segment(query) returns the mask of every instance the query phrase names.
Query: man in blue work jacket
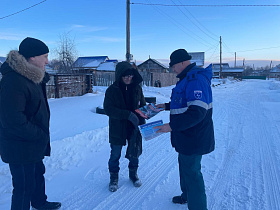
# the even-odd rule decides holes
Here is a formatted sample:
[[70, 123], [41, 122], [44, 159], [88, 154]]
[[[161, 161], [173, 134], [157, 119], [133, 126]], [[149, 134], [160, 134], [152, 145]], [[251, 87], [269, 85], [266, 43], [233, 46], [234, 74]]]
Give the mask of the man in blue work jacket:
[[170, 111], [170, 122], [163, 125], [155, 127], [158, 131], [156, 132], [171, 132], [171, 141], [172, 145], [178, 153], [178, 157], [180, 178], [180, 184], [182, 192], [180, 196], [174, 196], [172, 202], [182, 204], [187, 203], [189, 210], [206, 210], [207, 206], [204, 181], [201, 171], [201, 163], [202, 155], [207, 154], [213, 151], [215, 145], [213, 124], [212, 117], [212, 92], [211, 87], [212, 69], [211, 65], [204, 69], [196, 66], [196, 64], [190, 62], [191, 57], [185, 49], [178, 49], [173, 52], [170, 57], [170, 66], [179, 79], [175, 87], [172, 91], [171, 100], [169, 103], [161, 104], [156, 105]]

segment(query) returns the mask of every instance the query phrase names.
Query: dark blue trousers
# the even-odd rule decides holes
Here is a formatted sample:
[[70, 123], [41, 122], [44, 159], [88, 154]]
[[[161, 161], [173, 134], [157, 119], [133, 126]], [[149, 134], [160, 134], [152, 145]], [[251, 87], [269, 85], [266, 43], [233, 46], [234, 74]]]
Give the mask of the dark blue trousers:
[[[109, 172], [114, 173], [118, 173], [120, 169], [119, 164], [119, 160], [121, 156], [121, 151], [123, 146], [121, 145], [110, 144], [111, 150], [110, 158], [108, 164], [109, 168]], [[129, 159], [129, 163], [128, 168], [133, 170], [134, 169], [138, 169], [139, 159], [134, 157]]]
[[9, 164], [10, 171], [12, 176], [13, 191], [12, 195], [11, 210], [30, 210], [30, 202], [33, 207], [38, 208], [46, 202], [47, 198], [45, 194], [45, 178], [44, 180], [45, 167], [42, 161], [36, 163], [24, 164]]
[[201, 172], [201, 163], [202, 155], [189, 155], [191, 156], [184, 155], [179, 153], [178, 158], [179, 165], [180, 179], [180, 184], [182, 192], [182, 197], [187, 201], [188, 207], [189, 210], [207, 210], [207, 203], [206, 198], [204, 181], [203, 176]]

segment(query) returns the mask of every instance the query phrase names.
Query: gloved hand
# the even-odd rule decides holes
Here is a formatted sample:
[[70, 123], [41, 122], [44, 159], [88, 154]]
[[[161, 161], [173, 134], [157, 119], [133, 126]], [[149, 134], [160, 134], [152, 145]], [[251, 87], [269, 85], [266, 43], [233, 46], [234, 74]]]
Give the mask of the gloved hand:
[[137, 115], [133, 113], [133, 112], [131, 112], [128, 118], [128, 120], [132, 123], [135, 128], [137, 128], [139, 124], [139, 120], [137, 116], [135, 116]]

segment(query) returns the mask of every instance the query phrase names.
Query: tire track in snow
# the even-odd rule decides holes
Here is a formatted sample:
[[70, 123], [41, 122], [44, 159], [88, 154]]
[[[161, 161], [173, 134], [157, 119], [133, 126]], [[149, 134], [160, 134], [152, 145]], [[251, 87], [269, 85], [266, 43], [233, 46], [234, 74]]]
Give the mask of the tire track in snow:
[[[228, 97], [233, 97], [228, 104], [223, 104], [219, 106], [221, 109], [225, 109], [228, 114], [227, 122], [222, 122], [222, 126], [220, 129], [224, 130], [225, 136], [228, 141], [228, 146], [227, 144], [225, 150], [222, 164], [209, 191], [208, 204], [208, 209], [228, 209], [228, 206], [232, 206], [236, 209], [246, 209], [246, 202], [249, 198], [249, 190], [247, 186], [243, 186], [245, 185], [242, 180], [237, 179], [235, 172], [240, 170], [240, 174], [244, 176], [248, 176], [240, 166], [246, 164], [246, 153], [243, 151], [246, 147], [243, 133], [244, 123], [241, 117], [246, 115], [247, 107], [245, 107], [232, 95], [228, 94]], [[235, 161], [239, 160], [240, 162]], [[215, 124], [218, 122], [214, 122]], [[234, 126], [232, 125], [234, 122]]]
[[[126, 185], [120, 188], [114, 195], [116, 195], [116, 200], [111, 196], [95, 207], [96, 210], [101, 209], [127, 209], [125, 210], [132, 209], [139, 209], [145, 198], [147, 198], [160, 182], [161, 183], [166, 179], [167, 179], [167, 175], [170, 170], [175, 170], [177, 161], [177, 152], [167, 153], [170, 155], [164, 155], [159, 154], [159, 151], [155, 151], [146, 157], [145, 155], [145, 160], [142, 162], [151, 163], [143, 167], [141, 174], [145, 174], [141, 180], [145, 180], [140, 188], [134, 188], [131, 182], [129, 187], [126, 183]], [[168, 133], [161, 138], [162, 143], [159, 144], [155, 138], [153, 144], [156, 145], [156, 148], [161, 148], [166, 151], [167, 144], [169, 144], [170, 139]], [[118, 194], [124, 194], [126, 195], [120, 198]], [[153, 146], [149, 145], [149, 148], [153, 148]], [[114, 206], [115, 203], [118, 203], [118, 205]], [[158, 180], [163, 180], [159, 182]]]
[[[170, 152], [173, 148], [170, 148], [170, 134], [164, 134], [149, 142], [144, 142], [144, 147], [147, 146], [140, 158], [139, 178], [143, 181], [143, 185], [139, 188], [135, 188], [128, 177], [127, 160], [125, 159], [123, 154], [120, 162], [119, 185], [118, 191], [113, 193], [108, 191], [109, 175], [108, 169], [104, 167], [104, 170], [97, 169], [93, 171], [89, 171], [87, 176], [92, 181], [85, 185], [79, 188], [69, 195], [67, 197], [63, 202], [63, 209], [84, 209], [82, 210], [91, 209], [120, 209], [120, 206], [124, 206], [121, 209], [131, 209], [139, 207], [138, 205], [143, 202], [143, 198], [147, 198], [150, 193], [155, 189], [159, 182], [158, 180], [162, 180], [162, 183], [167, 177], [168, 171], [175, 170], [177, 162], [176, 152]], [[123, 198], [120, 200], [120, 194], [124, 194]], [[92, 183], [98, 179], [98, 183]], [[126, 203], [130, 200], [129, 204]], [[168, 155], [164, 154], [168, 152]], [[91, 187], [91, 182], [93, 187]]]
[[[261, 159], [263, 176], [265, 184], [264, 183], [265, 189], [265, 193], [268, 201], [267, 205], [267, 209], [280, 209], [280, 188], [279, 171], [279, 167], [277, 167], [279, 164], [279, 160], [276, 159], [277, 155], [275, 155], [275, 146], [272, 150], [273, 145], [272, 144], [273, 140], [278, 140], [273, 138], [271, 128], [267, 126], [272, 124], [271, 121], [272, 116], [268, 116], [264, 115], [263, 111], [264, 109], [261, 105], [261, 103], [255, 103], [255, 110], [259, 110], [256, 112], [262, 117], [261, 121], [266, 123], [262, 124], [261, 129], [256, 129], [259, 137], [261, 138], [257, 138], [260, 149], [260, 155]], [[259, 96], [256, 101], [263, 101], [260, 99], [264, 96]]]

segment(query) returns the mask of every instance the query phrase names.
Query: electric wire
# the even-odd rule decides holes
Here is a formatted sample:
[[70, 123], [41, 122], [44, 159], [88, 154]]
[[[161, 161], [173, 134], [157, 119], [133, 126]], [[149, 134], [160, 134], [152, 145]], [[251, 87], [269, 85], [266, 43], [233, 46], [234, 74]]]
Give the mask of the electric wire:
[[0, 20], [3, 19], [7, 18], [11, 16], [15, 15], [27, 10], [39, 5], [40, 4], [41, 4], [46, 1], [48, 0], [44, 0], [40, 2], [29, 7], [19, 11], [11, 14], [9, 15], [3, 16], [5, 17], [0, 17]]
[[[266, 5], [262, 4], [264, 5], [180, 5], [180, 7], [279, 7], [280, 5], [274, 4], [276, 5]], [[134, 3], [132, 2], [131, 4], [139, 5], [152, 6], [162, 6], [173, 7], [177, 5], [163, 4], [156, 4], [148, 3], [150, 4], [144, 3]]]
[[[160, 13], [166, 16], [173, 21], [176, 26], [184, 33], [196, 40], [202, 44], [207, 47], [212, 46], [213, 46], [203, 39], [198, 35], [194, 36], [191, 33], [185, 32], [190, 30], [189, 29], [185, 30], [185, 26], [179, 23], [174, 18], [158, 8], [158, 7], [153, 6], [154, 9], [156, 10]], [[148, 2], [149, 2], [149, 0], [145, 0]], [[204, 42], [199, 41], [202, 40]], [[200, 40], [196, 39], [199, 38]]]
[[[218, 36], [206, 28], [193, 14], [185, 7], [184, 8], [193, 18], [196, 22], [200, 25], [207, 31], [215, 37], [219, 37]], [[184, 4], [179, 0], [177, 0], [181, 3], [179, 4]]]
[[203, 30], [202, 30], [200, 26], [199, 26], [190, 18], [180, 9], [179, 5], [176, 4], [173, 0], [170, 0], [176, 5], [177, 5], [177, 7], [185, 17], [191, 21], [197, 28], [207, 36], [215, 41], [216, 41], [218, 40], [212, 37]]

